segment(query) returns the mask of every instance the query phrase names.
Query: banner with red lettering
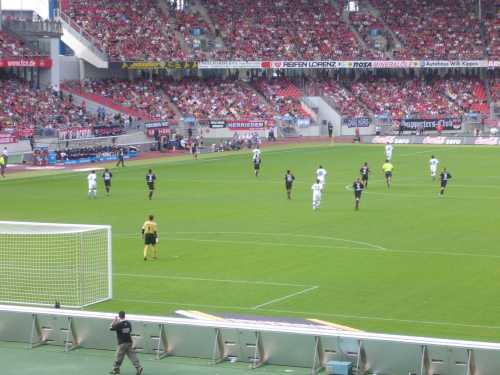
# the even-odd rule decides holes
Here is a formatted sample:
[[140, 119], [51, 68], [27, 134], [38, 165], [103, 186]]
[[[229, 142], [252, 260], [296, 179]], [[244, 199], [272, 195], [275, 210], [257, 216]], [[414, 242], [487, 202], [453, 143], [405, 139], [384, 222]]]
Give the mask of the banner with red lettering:
[[19, 67], [28, 67], [50, 69], [52, 66], [52, 59], [48, 57], [34, 57], [30, 58], [22, 57], [17, 58], [6, 58], [0, 59], [0, 68]]
[[265, 128], [266, 126], [266, 122], [262, 120], [226, 120], [225, 123], [226, 127], [230, 129], [231, 130], [239, 131], [240, 130], [244, 131], [253, 130], [261, 130]]
[[14, 135], [5, 133], [0, 133], [0, 144], [16, 143], [16, 138]]

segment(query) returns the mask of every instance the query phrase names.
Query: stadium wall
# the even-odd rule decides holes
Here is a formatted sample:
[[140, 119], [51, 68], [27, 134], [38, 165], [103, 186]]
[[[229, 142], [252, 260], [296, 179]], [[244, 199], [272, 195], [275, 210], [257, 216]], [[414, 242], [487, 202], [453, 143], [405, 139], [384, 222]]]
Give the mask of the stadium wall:
[[80, 61], [77, 57], [73, 56], [59, 56], [60, 64], [60, 78], [62, 82], [69, 80], [80, 80]]

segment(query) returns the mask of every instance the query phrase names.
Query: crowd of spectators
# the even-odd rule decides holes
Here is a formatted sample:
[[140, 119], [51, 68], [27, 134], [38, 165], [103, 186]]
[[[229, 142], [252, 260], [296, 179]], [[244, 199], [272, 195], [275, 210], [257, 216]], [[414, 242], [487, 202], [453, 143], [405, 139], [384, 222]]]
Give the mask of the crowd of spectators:
[[472, 77], [453, 77], [449, 79], [444, 79], [436, 81], [439, 89], [465, 112], [475, 112], [485, 114], [485, 115], [489, 113], [489, 108], [487, 102], [487, 98], [484, 85], [480, 78]]
[[99, 49], [108, 54], [111, 60], [125, 61], [136, 60], [184, 60], [186, 56], [180, 46], [180, 42], [175, 35], [175, 24], [159, 9], [155, 0], [127, 0], [113, 1], [91, 0], [66, 0], [61, 2], [62, 10], [80, 27], [93, 37]]
[[206, 8], [211, 19], [215, 24], [224, 41], [224, 48], [216, 52], [214, 58], [223, 59], [259, 59], [292, 60], [336, 59], [355, 59], [364, 56], [369, 58], [369, 51], [363, 51], [355, 36], [343, 19], [338, 9], [328, 0], [278, 0], [274, 1], [234, 0], [202, 0], [201, 2]]
[[493, 102], [498, 104], [500, 107], [500, 76], [499, 78], [498, 76], [491, 79], [490, 80], [490, 91], [492, 99]]
[[40, 89], [34, 88], [28, 83], [19, 79], [2, 79], [0, 82], [0, 130], [8, 129], [14, 132], [20, 137], [32, 135], [34, 130], [59, 129], [91, 127], [97, 123], [97, 118], [87, 112], [85, 106], [81, 106], [75, 105], [69, 97], [64, 98], [58, 93], [49, 89]]
[[114, 104], [129, 108], [144, 115], [140, 117], [156, 120], [169, 121], [174, 120], [176, 114], [170, 107], [170, 101], [161, 88], [161, 81], [144, 79], [130, 80], [107, 79], [103, 80], [90, 80], [65, 82], [66, 86], [105, 98], [111, 99]]
[[443, 118], [457, 115], [461, 115], [460, 108], [455, 104], [440, 94], [434, 85], [424, 80], [420, 79], [382, 78], [377, 79], [369, 78], [353, 83], [352, 88], [353, 93], [377, 116], [384, 116], [395, 119], [406, 118]]
[[353, 94], [368, 108], [377, 116], [386, 116], [394, 119], [409, 118], [430, 118], [461, 117], [464, 113], [473, 112], [488, 113], [488, 108], [484, 85], [479, 78], [459, 78], [455, 77], [426, 79], [422, 78], [406, 78], [393, 77], [389, 78], [372, 78], [362, 79], [353, 83], [351, 87]]
[[278, 77], [271, 79], [263, 78], [254, 82], [255, 86], [262, 94], [272, 106], [272, 110], [286, 120], [288, 119], [309, 118], [309, 114], [304, 109], [299, 99], [305, 94], [285, 77]]
[[310, 95], [322, 96], [326, 98], [330, 105], [332, 105], [342, 116], [349, 117], [365, 117], [369, 115], [369, 111], [363, 106], [358, 98], [349, 90], [340, 83], [329, 78], [319, 79], [313, 80], [308, 83], [308, 90]]
[[393, 45], [392, 38], [388, 34], [384, 32], [384, 27], [382, 22], [370, 12], [351, 12], [349, 15], [349, 20], [366, 44], [371, 48], [375, 58], [378, 59], [385, 59], [386, 55], [384, 54], [382, 46], [376, 45], [374, 37], [370, 36], [370, 32], [374, 31], [378, 31], [379, 35], [383, 35], [387, 42], [386, 46], [387, 48], [387, 44]]
[[79, 105], [75, 104], [71, 95], [63, 97], [62, 92], [57, 92], [49, 88], [43, 89], [33, 88], [31, 84], [19, 79], [0, 79], [0, 131], [8, 132], [14, 134], [19, 138], [28, 138], [34, 134], [57, 135], [63, 139], [85, 138], [95, 136], [114, 135], [123, 133], [124, 120], [120, 117], [111, 117], [111, 115], [98, 116], [87, 111], [85, 102]]
[[396, 54], [394, 58], [413, 59], [481, 59], [484, 55], [484, 44], [480, 34], [480, 23], [474, 10], [474, 0], [468, 0], [459, 1], [453, 0], [423, 0], [419, 1], [407, 0], [372, 0], [371, 2], [377, 7], [381, 15], [390, 28], [394, 31], [403, 44], [403, 49]]
[[191, 115], [198, 119], [241, 119], [242, 117], [249, 116], [254, 118], [265, 119], [272, 117], [273, 113], [271, 106], [254, 90], [248, 85], [240, 81], [234, 80], [204, 79], [185, 79], [181, 81], [165, 81], [162, 86], [165, 93], [171, 97], [172, 101], [179, 109], [182, 114], [187, 115]]
[[12, 35], [4, 31], [0, 31], [0, 58], [17, 57], [21, 57], [36, 56], [40, 53], [31, 48], [22, 41], [18, 39]]

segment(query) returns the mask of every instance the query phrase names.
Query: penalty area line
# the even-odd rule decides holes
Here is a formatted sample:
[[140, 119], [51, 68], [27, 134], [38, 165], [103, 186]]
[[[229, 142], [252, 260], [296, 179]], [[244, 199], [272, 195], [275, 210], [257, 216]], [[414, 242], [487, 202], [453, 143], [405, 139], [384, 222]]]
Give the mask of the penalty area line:
[[256, 310], [262, 307], [289, 299], [296, 296], [308, 293], [319, 288], [319, 286], [313, 286], [308, 288], [307, 288], [297, 292], [278, 298], [274, 299], [258, 305], [254, 306], [253, 309]]

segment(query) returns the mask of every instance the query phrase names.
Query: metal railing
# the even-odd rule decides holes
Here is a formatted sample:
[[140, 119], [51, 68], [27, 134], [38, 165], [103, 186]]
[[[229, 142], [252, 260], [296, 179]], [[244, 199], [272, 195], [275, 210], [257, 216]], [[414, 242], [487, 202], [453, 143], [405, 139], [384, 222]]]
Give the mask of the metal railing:
[[[159, 359], [168, 356], [192, 357], [209, 359], [215, 364], [226, 360], [246, 362], [253, 368], [268, 364], [310, 368], [313, 375], [333, 361], [350, 361], [357, 374], [373, 373], [394, 374], [489, 375], [500, 373], [500, 344], [483, 342], [343, 331], [323, 326], [307, 326], [288, 323], [279, 323], [256, 321], [203, 320], [169, 317], [137, 315], [129, 315], [127, 319], [133, 323], [134, 346], [138, 352], [153, 354]], [[79, 348], [114, 350], [116, 345], [115, 338], [108, 326], [116, 314], [106, 313], [4, 305], [0, 305], [0, 340], [27, 343], [30, 348], [46, 344], [61, 346], [67, 351]]]

